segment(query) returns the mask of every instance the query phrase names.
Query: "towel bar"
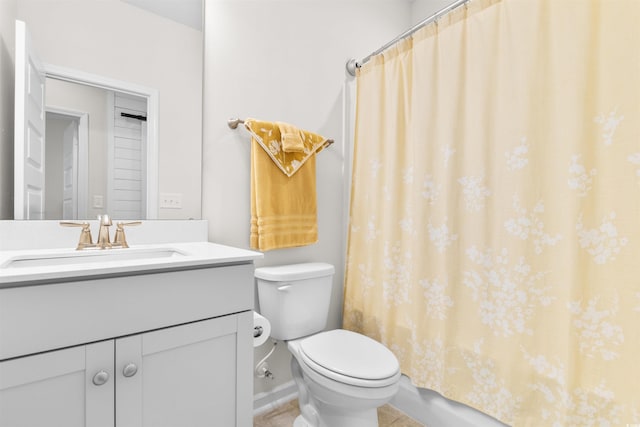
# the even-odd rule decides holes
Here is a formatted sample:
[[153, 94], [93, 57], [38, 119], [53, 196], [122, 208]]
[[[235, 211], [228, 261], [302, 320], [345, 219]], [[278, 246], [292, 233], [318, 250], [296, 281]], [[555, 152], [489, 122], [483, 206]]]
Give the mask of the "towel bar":
[[227, 121], [228, 126], [232, 129], [236, 129], [237, 128], [239, 124], [244, 123], [244, 120], [242, 120], [238, 118], [232, 118]]

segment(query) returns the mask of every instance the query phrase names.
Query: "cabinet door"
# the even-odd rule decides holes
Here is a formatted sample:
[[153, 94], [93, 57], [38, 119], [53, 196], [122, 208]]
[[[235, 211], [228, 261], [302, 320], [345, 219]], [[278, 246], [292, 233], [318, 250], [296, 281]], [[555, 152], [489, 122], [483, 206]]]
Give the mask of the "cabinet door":
[[[241, 313], [146, 333], [116, 340], [116, 427], [164, 427], [187, 426], [194, 427], [251, 426], [251, 364], [244, 363], [247, 354], [251, 354], [251, 313]], [[238, 363], [238, 354], [243, 353], [242, 362]], [[242, 402], [237, 398], [242, 394]]]
[[[0, 362], [0, 426], [23, 427], [101, 427], [105, 426], [113, 427], [114, 383], [113, 377], [114, 349], [113, 340], [49, 352]], [[95, 383], [94, 378], [98, 374]]]

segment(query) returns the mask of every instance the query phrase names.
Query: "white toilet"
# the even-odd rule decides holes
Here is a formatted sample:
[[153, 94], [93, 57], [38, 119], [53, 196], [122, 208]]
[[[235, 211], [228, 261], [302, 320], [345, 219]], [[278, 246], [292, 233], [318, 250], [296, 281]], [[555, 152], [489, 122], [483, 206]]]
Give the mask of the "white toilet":
[[363, 335], [342, 329], [321, 332], [326, 327], [334, 269], [332, 265], [324, 263], [306, 263], [259, 268], [255, 270], [261, 314], [270, 321], [272, 338], [286, 341], [293, 356], [291, 364], [293, 376], [298, 388], [298, 397], [301, 414], [294, 422], [294, 427], [378, 427], [377, 407], [387, 403], [397, 392], [401, 375], [398, 361], [392, 352], [383, 345]]

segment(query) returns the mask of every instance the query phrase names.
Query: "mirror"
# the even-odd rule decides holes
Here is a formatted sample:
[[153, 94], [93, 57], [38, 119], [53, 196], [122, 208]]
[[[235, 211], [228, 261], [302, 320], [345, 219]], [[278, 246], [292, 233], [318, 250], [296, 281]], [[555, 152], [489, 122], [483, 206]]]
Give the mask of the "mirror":
[[[201, 217], [202, 93], [202, 29], [197, 27], [198, 20], [190, 22], [178, 20], [178, 13], [162, 11], [159, 3], [115, 0], [88, 3], [84, 0], [55, 1], [21, 0], [17, 5], [15, 17], [25, 23], [41, 62], [43, 127], [24, 127], [29, 121], [23, 117], [39, 94], [33, 93], [30, 100], [15, 108], [14, 155], [22, 160], [14, 162], [14, 219], [40, 218], [45, 219], [94, 219], [97, 213], [108, 213], [115, 219], [188, 219]], [[98, 119], [98, 115], [82, 105], [77, 106], [61, 101], [44, 101], [45, 95], [66, 91], [56, 87], [72, 83], [88, 88], [104, 90], [101, 103], [111, 103], [113, 112], [111, 119]], [[103, 129], [100, 136], [93, 136], [91, 129], [96, 122], [109, 120], [113, 123], [123, 122], [128, 133], [125, 139], [139, 138], [139, 147], [120, 149], [115, 131]], [[191, 8], [201, 14], [202, 0], [172, 0], [163, 4], [178, 10]], [[16, 50], [16, 79], [22, 75], [31, 85], [38, 70], [30, 68], [37, 60], [24, 67], [30, 73], [18, 71], [19, 55]], [[125, 172], [108, 163], [127, 163], [128, 185], [138, 180], [138, 189], [113, 180]], [[114, 107], [119, 98], [136, 107], [125, 106], [128, 116], [123, 118]], [[23, 182], [36, 171], [41, 175], [42, 186]], [[55, 133], [68, 142], [48, 143], [46, 133]], [[91, 143], [100, 139], [107, 139], [107, 146], [95, 144]], [[104, 173], [99, 177], [94, 175], [99, 169]], [[122, 198], [111, 195], [120, 191]], [[42, 164], [40, 171], [32, 166]]]
[[17, 52], [16, 56], [15, 189], [14, 219], [71, 220], [94, 218], [107, 211], [112, 217], [126, 219], [157, 219], [157, 152], [156, 131], [157, 91], [99, 76], [54, 66], [42, 64], [32, 45], [24, 23], [16, 22]]

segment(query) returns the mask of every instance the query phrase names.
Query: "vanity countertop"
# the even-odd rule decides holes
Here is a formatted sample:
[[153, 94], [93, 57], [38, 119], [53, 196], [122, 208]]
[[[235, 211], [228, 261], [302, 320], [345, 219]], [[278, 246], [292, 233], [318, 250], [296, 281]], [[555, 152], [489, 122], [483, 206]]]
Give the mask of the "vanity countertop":
[[47, 284], [68, 281], [138, 274], [144, 274], [176, 270], [211, 267], [250, 262], [263, 258], [263, 253], [207, 242], [132, 245], [128, 248], [101, 249], [90, 249], [79, 251], [67, 249], [8, 250], [0, 252], [0, 288]]

